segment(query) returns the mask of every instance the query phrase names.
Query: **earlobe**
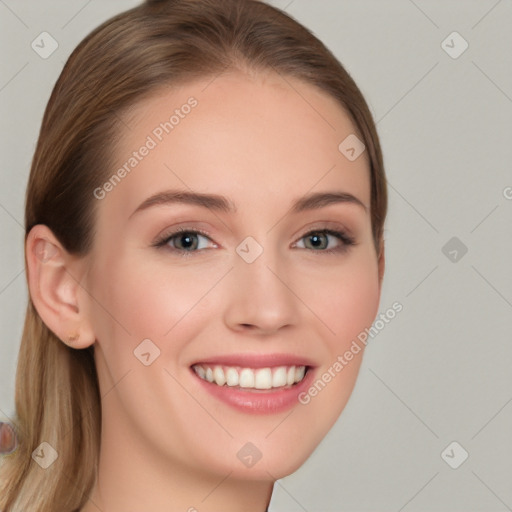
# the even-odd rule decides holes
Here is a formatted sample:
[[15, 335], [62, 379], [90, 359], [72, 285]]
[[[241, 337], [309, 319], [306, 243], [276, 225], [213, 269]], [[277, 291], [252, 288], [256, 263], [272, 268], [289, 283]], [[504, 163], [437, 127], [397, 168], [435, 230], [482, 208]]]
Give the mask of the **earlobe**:
[[85, 348], [94, 343], [95, 338], [91, 328], [91, 323], [86, 313], [88, 309], [84, 301], [85, 294], [80, 293], [81, 267], [76, 257], [68, 253], [48, 227], [40, 224], [33, 227], [27, 237], [25, 245], [27, 268], [27, 275], [30, 297], [40, 317], [50, 330], [68, 345], [75, 348]]

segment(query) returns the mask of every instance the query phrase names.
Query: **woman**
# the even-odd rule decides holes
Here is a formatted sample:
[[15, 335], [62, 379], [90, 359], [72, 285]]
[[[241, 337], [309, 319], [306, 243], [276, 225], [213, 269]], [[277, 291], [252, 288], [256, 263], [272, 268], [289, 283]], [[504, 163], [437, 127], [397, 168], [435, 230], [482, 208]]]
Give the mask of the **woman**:
[[19, 445], [2, 460], [0, 511], [121, 511], [132, 510], [265, 511], [275, 482], [301, 466], [335, 422], [348, 401], [358, 373], [364, 346], [353, 347], [358, 335], [372, 324], [378, 309], [384, 265], [383, 230], [387, 201], [382, 155], [372, 116], [357, 86], [333, 55], [306, 29], [279, 10], [256, 0], [153, 0], [109, 20], [84, 39], [69, 58], [49, 100], [35, 153], [26, 195], [26, 266], [30, 296], [17, 368], [15, 428]]

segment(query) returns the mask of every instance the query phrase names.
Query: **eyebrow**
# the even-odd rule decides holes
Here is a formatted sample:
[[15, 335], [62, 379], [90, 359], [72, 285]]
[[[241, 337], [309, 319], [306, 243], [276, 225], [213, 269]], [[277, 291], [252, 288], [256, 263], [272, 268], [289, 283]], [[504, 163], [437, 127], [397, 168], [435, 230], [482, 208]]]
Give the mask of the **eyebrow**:
[[[228, 213], [237, 213], [237, 206], [229, 199], [222, 195], [183, 191], [179, 190], [167, 190], [155, 194], [144, 200], [132, 213], [129, 217], [130, 218], [138, 212], [145, 210], [158, 205], [183, 204], [187, 204], [204, 207], [213, 211]], [[331, 192], [319, 192], [306, 195], [295, 200], [292, 205], [291, 212], [296, 213], [322, 208], [334, 204], [344, 203], [356, 205], [361, 207], [367, 212], [368, 208], [360, 199], [349, 193], [338, 191]]]

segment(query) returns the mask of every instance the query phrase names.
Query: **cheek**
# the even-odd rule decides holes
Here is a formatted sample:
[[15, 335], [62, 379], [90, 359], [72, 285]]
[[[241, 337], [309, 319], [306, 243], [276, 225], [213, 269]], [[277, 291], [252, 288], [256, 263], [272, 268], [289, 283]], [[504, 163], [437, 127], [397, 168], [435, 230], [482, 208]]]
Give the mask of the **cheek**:
[[[207, 276], [201, 277], [195, 273], [190, 272], [155, 263], [151, 264], [146, 261], [120, 260], [109, 274], [108, 281], [101, 279], [100, 285], [103, 290], [102, 295], [113, 316], [135, 337], [154, 337], [161, 340], [182, 319], [191, 311], [214, 280], [214, 276]], [[111, 317], [108, 323], [112, 323]]]
[[378, 267], [375, 255], [368, 250], [368, 254], [362, 253], [353, 256], [342, 264], [328, 268], [320, 269], [316, 275], [310, 273], [307, 279], [301, 280], [301, 297], [305, 298], [304, 302], [320, 321], [315, 323], [322, 327], [322, 337], [332, 356], [344, 351], [359, 334], [372, 324], [378, 311], [380, 296], [378, 277]]
[[314, 292], [309, 295], [309, 307], [321, 321], [316, 323], [319, 329], [318, 338], [323, 340], [326, 355], [317, 371], [315, 383], [308, 391], [302, 402], [304, 415], [312, 414], [319, 418], [317, 435], [322, 436], [337, 418], [348, 401], [356, 381], [366, 344], [359, 340], [364, 339], [365, 332], [372, 324], [377, 314], [380, 298], [380, 290], [378, 278], [378, 266], [376, 257], [371, 251], [361, 252], [329, 272], [319, 273], [317, 279], [309, 281], [316, 283]]
[[380, 297], [377, 273], [377, 267], [362, 265], [353, 269], [349, 275], [344, 276], [343, 282], [337, 287], [332, 287], [332, 298], [328, 303], [327, 310], [332, 321], [338, 344], [346, 345], [372, 324], [377, 313]]

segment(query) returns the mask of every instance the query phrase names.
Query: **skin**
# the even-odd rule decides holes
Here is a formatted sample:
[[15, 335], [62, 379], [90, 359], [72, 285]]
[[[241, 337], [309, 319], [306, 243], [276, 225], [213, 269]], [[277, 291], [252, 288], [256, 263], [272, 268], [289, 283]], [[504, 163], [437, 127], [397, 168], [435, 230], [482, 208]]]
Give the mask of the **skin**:
[[[371, 325], [378, 311], [384, 262], [383, 250], [378, 257], [371, 234], [369, 165], [366, 153], [351, 163], [337, 148], [341, 141], [357, 130], [335, 100], [310, 85], [271, 73], [254, 75], [233, 73], [156, 94], [133, 107], [125, 116], [126, 127], [114, 154], [120, 167], [157, 127], [193, 95], [199, 103], [99, 204], [94, 249], [82, 259], [67, 254], [50, 230], [41, 224], [33, 228], [27, 240], [30, 294], [44, 322], [65, 342], [70, 334], [79, 333], [79, 340], [68, 343], [79, 350], [93, 344], [102, 398], [102, 435], [98, 482], [82, 512], [118, 512], [130, 510], [265, 511], [275, 480], [291, 473], [303, 464], [340, 415], [353, 389], [362, 359], [363, 350], [309, 403], [281, 413], [250, 415], [233, 408], [206, 393], [189, 368], [192, 363], [217, 354], [241, 353], [295, 353], [312, 359], [317, 377], [327, 371], [363, 329]], [[160, 205], [129, 216], [145, 198], [168, 188], [224, 195], [237, 205], [237, 213], [216, 212], [199, 206], [180, 204]], [[357, 197], [368, 209], [352, 203], [339, 203], [297, 214], [290, 213], [291, 202], [309, 192], [342, 191]], [[155, 238], [179, 226], [207, 231], [211, 239], [196, 235], [200, 248], [186, 258], [171, 252], [183, 238], [175, 237], [164, 249], [151, 246]], [[308, 244], [307, 232], [327, 228], [349, 230], [357, 243], [343, 251], [327, 253]], [[263, 247], [263, 253], [252, 263], [245, 262], [234, 249], [249, 235]], [[147, 337], [160, 349], [160, 356], [146, 367], [132, 353]], [[263, 454], [258, 463], [248, 469], [237, 457], [238, 450], [250, 440]], [[328, 249], [343, 245], [336, 237], [328, 236]], [[49, 256], [41, 259], [41, 246]]]

